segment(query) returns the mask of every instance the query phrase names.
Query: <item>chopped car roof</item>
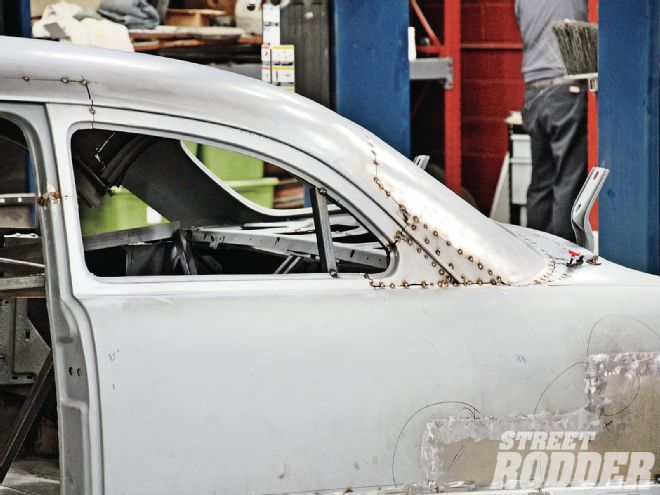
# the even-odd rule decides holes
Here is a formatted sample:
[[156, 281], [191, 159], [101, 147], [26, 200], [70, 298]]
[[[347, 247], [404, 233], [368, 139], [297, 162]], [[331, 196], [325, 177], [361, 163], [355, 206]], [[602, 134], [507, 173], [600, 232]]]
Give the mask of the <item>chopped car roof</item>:
[[[413, 215], [424, 218], [431, 228], [439, 231], [439, 238], [456, 248], [451, 257], [466, 275], [465, 280], [481, 280], [480, 265], [495, 267], [502, 280], [511, 283], [533, 282], [546, 268], [545, 257], [528, 243], [474, 209], [367, 130], [310, 100], [266, 83], [215, 68], [149, 55], [77, 46], [72, 44], [4, 37], [0, 37], [0, 100], [77, 103], [86, 104], [92, 100], [95, 107], [110, 107], [149, 111], [210, 121], [249, 131], [281, 141], [313, 156], [352, 180], [378, 201], [387, 201], [379, 195], [388, 187], [398, 200]], [[381, 183], [374, 183], [376, 162]], [[421, 241], [422, 231], [410, 233]]]
[[304, 143], [304, 150], [321, 159], [332, 155], [334, 162], [354, 162], [361, 156], [368, 159], [367, 131], [311, 100], [259, 81], [216, 68], [150, 55], [78, 46], [67, 43], [4, 37], [0, 37], [0, 77], [2, 81], [0, 95], [35, 101], [86, 103], [92, 98], [96, 107], [109, 106], [154, 111], [216, 122], [259, 133], [294, 145]]

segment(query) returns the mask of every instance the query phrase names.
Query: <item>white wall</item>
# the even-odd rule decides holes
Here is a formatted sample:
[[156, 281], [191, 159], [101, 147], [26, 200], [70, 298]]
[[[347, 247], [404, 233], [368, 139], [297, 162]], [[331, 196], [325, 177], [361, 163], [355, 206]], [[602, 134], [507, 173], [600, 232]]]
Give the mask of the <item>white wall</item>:
[[[31, 0], [31, 17], [40, 17], [42, 14], [46, 6], [53, 3], [57, 3], [57, 0]], [[74, 3], [86, 8], [98, 8], [101, 0], [74, 0], [69, 3]]]

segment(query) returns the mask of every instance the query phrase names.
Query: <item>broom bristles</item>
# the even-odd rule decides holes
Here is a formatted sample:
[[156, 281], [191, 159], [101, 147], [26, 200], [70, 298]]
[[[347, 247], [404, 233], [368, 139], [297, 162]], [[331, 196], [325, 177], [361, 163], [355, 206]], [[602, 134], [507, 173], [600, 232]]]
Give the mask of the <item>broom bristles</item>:
[[575, 75], [593, 73], [598, 73], [598, 24], [572, 20], [566, 20], [554, 23], [552, 27], [554, 33], [557, 39], [561, 55], [568, 75]]

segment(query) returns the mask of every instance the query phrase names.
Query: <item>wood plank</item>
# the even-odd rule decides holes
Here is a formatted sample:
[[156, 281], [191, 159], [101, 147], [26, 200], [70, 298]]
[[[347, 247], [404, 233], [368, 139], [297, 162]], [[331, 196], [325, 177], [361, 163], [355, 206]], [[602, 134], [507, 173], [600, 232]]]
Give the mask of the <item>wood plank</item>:
[[160, 47], [160, 41], [133, 41], [133, 47], [136, 52], [144, 52], [157, 51]]
[[185, 26], [210, 26], [214, 18], [225, 15], [225, 12], [220, 10], [206, 9], [168, 9], [165, 22], [166, 25]]
[[[239, 41], [245, 33], [241, 29], [229, 27], [212, 27], [208, 26], [194, 27], [161, 26], [152, 30], [130, 30], [129, 33], [132, 42], [145, 41], [168, 41], [180, 39], [196, 39], [219, 43], [231, 43]], [[255, 37], [247, 39], [254, 42], [258, 41]]]
[[263, 41], [263, 39], [261, 35], [244, 35], [239, 38], [238, 43], [245, 44], [254, 44], [261, 45]]
[[193, 47], [211, 44], [206, 41], [199, 40], [193, 39], [177, 39], [179, 40], [164, 41], [160, 41], [160, 48], [183, 47]]
[[217, 17], [221, 16], [226, 15], [226, 12], [222, 10], [210, 9], [197, 9], [175, 8], [169, 8], [167, 11], [168, 14], [189, 15], [196, 15], [213, 16]]

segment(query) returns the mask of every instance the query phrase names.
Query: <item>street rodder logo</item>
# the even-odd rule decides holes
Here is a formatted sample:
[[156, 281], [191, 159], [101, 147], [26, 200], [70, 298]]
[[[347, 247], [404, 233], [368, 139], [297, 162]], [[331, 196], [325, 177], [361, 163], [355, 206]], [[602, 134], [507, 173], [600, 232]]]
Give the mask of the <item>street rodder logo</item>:
[[537, 489], [542, 487], [593, 486], [650, 485], [656, 456], [650, 452], [597, 452], [589, 451], [589, 443], [595, 439], [596, 431], [556, 431], [552, 432], [540, 431], [507, 431], [501, 435], [498, 454], [491, 489]]

